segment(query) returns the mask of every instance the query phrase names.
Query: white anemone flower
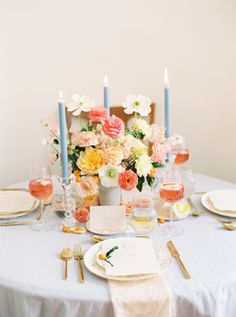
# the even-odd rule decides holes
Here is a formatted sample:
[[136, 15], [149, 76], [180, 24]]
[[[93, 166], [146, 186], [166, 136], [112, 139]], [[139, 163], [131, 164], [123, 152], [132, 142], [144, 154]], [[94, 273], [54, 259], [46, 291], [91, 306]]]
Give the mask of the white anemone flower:
[[142, 116], [148, 116], [148, 115], [151, 111], [151, 106], [150, 108], [151, 102], [152, 101], [148, 98], [144, 96], [140, 95], [136, 96], [137, 95], [128, 95], [126, 100], [127, 101], [122, 104], [125, 109], [124, 112], [128, 114], [132, 114], [134, 112], [138, 113]]
[[138, 176], [142, 176], [146, 177], [150, 172], [152, 168], [151, 159], [147, 154], [142, 154], [144, 155], [139, 156], [137, 160], [136, 159], [135, 167], [137, 171]]
[[70, 113], [71, 111], [73, 115], [76, 116], [80, 115], [81, 111], [88, 112], [92, 109], [91, 108], [95, 106], [95, 103], [93, 99], [86, 95], [82, 95], [82, 96], [76, 94], [72, 96], [72, 102], [67, 105], [67, 108]]
[[113, 165], [109, 163], [109, 164], [103, 166], [98, 170], [99, 176], [101, 180], [101, 184], [105, 187], [114, 187], [118, 186], [119, 177], [120, 173], [124, 171], [124, 168], [121, 166], [113, 166]]

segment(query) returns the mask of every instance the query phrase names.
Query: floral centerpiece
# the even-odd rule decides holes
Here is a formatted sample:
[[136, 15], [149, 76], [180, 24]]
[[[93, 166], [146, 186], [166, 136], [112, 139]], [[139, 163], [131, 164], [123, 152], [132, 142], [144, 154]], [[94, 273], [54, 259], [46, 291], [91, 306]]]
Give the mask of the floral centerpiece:
[[[105, 108], [96, 106], [93, 100], [86, 96], [73, 95], [72, 102], [67, 105], [68, 111], [72, 112], [72, 115], [80, 117], [81, 112], [87, 112], [89, 120], [86, 126], [82, 127], [71, 126], [68, 135], [68, 155], [76, 181], [80, 184], [80, 189], [86, 198], [85, 202], [89, 203], [93, 200], [97, 193], [100, 185], [107, 187], [119, 187], [124, 190], [129, 191], [136, 187], [141, 192], [145, 181], [152, 187], [157, 169], [164, 166], [168, 153], [171, 149], [172, 140], [165, 137], [165, 128], [154, 124], [150, 125], [142, 118], [149, 115], [151, 102], [149, 98], [139, 95], [129, 95], [123, 104], [124, 112], [133, 115], [129, 128], [125, 126], [124, 122], [118, 117], [114, 115], [109, 116]], [[49, 138], [42, 143], [52, 145], [52, 151], [50, 155], [50, 160], [53, 164], [60, 156], [60, 141], [58, 128], [49, 122], [44, 121], [43, 125], [49, 127]]]

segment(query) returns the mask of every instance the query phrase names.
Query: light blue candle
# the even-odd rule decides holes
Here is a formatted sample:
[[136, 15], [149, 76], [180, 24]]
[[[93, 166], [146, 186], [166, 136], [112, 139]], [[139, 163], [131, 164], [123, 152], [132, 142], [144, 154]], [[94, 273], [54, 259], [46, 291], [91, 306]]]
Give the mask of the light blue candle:
[[165, 87], [164, 91], [165, 109], [165, 128], [166, 126], [165, 135], [168, 139], [169, 138], [171, 134], [171, 116], [170, 99], [170, 88], [169, 84], [168, 77], [167, 69], [165, 69], [164, 79]]
[[107, 112], [108, 116], [110, 115], [110, 105], [109, 90], [108, 80], [107, 76], [104, 76], [104, 106]]
[[61, 158], [62, 174], [63, 182], [65, 183], [67, 182], [68, 174], [68, 161], [67, 142], [67, 128], [66, 117], [64, 101], [63, 99], [62, 92], [60, 92], [59, 101], [58, 100], [59, 120], [60, 136], [61, 154]]

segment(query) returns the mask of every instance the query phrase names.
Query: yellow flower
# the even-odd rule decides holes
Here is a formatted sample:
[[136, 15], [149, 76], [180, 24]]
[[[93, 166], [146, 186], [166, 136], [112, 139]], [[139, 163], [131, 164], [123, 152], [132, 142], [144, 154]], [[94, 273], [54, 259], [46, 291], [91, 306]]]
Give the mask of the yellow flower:
[[143, 155], [147, 153], [147, 149], [145, 145], [144, 144], [140, 142], [141, 143], [137, 146], [131, 148], [131, 153], [135, 156], [133, 157], [138, 158]]
[[104, 156], [102, 150], [90, 147], [86, 148], [85, 152], [81, 152], [78, 160], [77, 161], [77, 165], [80, 169], [82, 171], [87, 174], [96, 174], [98, 169], [105, 163]]
[[155, 168], [152, 168], [150, 172], [151, 173], [148, 173], [149, 178], [150, 177], [154, 177], [156, 173], [157, 172]]
[[83, 199], [85, 203], [90, 204], [91, 203], [96, 199], [97, 195], [87, 195], [89, 196], [85, 196]]

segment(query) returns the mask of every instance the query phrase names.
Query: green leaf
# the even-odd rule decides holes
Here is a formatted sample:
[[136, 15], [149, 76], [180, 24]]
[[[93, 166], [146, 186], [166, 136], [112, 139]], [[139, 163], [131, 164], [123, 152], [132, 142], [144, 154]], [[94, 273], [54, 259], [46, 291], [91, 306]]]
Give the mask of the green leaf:
[[141, 132], [136, 130], [134, 130], [126, 129], [126, 132], [124, 133], [129, 134], [138, 139], [143, 139], [145, 135]]
[[110, 254], [116, 250], [117, 248], [118, 250], [118, 246], [114, 246], [113, 248], [109, 250], [106, 254], [106, 258], [108, 258]]
[[87, 127], [82, 128], [80, 131], [83, 132], [88, 131], [92, 131], [93, 130], [93, 126], [91, 121], [90, 120], [87, 124]]
[[152, 187], [155, 181], [155, 178], [153, 177], [147, 176], [146, 179], [148, 183], [149, 186]]
[[89, 121], [87, 126], [88, 130], [88, 131], [92, 131], [93, 130], [93, 126], [91, 121]]
[[143, 185], [143, 184], [145, 180], [144, 176], [140, 176], [142, 177], [138, 176], [138, 183], [136, 187], [141, 193]]
[[155, 162], [151, 164], [154, 166], [152, 167], [157, 168], [163, 168], [165, 165], [162, 163]]

